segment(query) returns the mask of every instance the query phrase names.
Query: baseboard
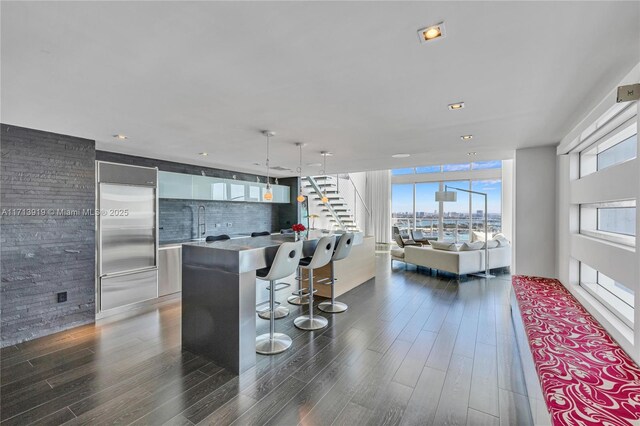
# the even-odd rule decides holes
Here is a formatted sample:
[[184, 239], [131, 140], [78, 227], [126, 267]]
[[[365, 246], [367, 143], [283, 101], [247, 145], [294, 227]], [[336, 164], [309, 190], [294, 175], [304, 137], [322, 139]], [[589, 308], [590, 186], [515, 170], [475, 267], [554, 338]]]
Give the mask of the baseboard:
[[181, 299], [181, 292], [178, 292], [157, 298], [118, 308], [96, 314], [96, 324], [101, 325], [139, 315], [156, 309], [161, 306], [172, 303]]

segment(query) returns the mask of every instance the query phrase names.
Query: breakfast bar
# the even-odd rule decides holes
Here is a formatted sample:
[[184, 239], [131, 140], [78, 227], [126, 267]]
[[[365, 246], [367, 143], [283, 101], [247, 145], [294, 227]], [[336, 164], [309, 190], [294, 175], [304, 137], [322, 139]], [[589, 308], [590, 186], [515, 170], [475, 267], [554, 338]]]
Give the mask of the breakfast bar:
[[[182, 245], [182, 347], [196, 354], [204, 356], [221, 366], [237, 374], [242, 373], [256, 364], [256, 271], [270, 265], [281, 243], [294, 241], [294, 234], [279, 234], [250, 238], [241, 238], [211, 242], [193, 242]], [[318, 241], [324, 234], [311, 232], [309, 236], [303, 239], [303, 256], [312, 256]], [[351, 288], [364, 282], [373, 276], [375, 256], [372, 249], [366, 261], [369, 272], [367, 277], [356, 284], [344, 282]], [[357, 234], [354, 239], [354, 246], [362, 246], [367, 237]]]

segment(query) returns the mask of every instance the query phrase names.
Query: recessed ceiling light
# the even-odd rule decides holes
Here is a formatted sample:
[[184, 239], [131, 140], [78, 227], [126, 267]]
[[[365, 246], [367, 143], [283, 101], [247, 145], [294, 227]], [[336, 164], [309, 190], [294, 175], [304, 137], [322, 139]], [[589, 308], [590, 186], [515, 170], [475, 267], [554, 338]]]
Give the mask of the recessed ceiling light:
[[326, 151], [322, 151], [321, 153], [320, 151], [320, 155], [327, 156], [331, 156], [335, 155], [331, 152]]
[[477, 152], [468, 152], [467, 155], [469, 156], [473, 156], [477, 155]]
[[473, 137], [473, 135], [464, 135], [460, 137], [462, 138], [461, 139], [465, 141], [471, 140]]
[[448, 105], [448, 109], [451, 110], [459, 110], [464, 108], [465, 106], [464, 102], [456, 102], [458, 103], [453, 103]]
[[436, 39], [443, 38], [445, 34], [444, 22], [424, 28], [419, 30], [418, 33], [419, 39], [421, 43], [425, 43]]
[[125, 135], [121, 134], [116, 134], [114, 135], [113, 136], [113, 137], [119, 140], [125, 140], [129, 138]]
[[404, 153], [397, 153], [399, 154], [394, 154], [393, 153], [392, 158], [405, 158], [410, 156], [410, 154]]
[[318, 167], [322, 166], [322, 163], [307, 163], [306, 165], [310, 167]]
[[208, 156], [208, 153], [206, 152], [202, 152], [198, 154], [201, 156]]

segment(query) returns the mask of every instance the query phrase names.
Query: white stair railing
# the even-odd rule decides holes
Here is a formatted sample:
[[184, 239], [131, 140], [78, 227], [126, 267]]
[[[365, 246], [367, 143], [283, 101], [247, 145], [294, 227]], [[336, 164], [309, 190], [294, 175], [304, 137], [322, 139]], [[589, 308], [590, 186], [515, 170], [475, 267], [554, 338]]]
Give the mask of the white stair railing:
[[[348, 229], [342, 221], [341, 218], [334, 209], [330, 202], [324, 203], [324, 205], [340, 228], [341, 230], [345, 231]], [[307, 176], [306, 179], [313, 191], [317, 196], [321, 198], [323, 196], [323, 192], [314, 178], [315, 177]], [[311, 213], [311, 206], [309, 206], [309, 213]]]
[[[308, 183], [304, 187], [306, 188], [309, 199], [309, 214], [317, 214], [321, 219], [319, 224], [327, 224], [326, 229], [346, 231], [359, 231], [357, 216], [358, 202], [361, 202], [368, 213], [368, 208], [361, 197], [354, 183], [347, 177], [351, 185], [341, 184], [340, 181], [345, 179], [344, 175], [328, 176], [308, 176], [303, 179]], [[322, 203], [321, 200], [325, 191], [329, 199], [327, 203]], [[318, 203], [312, 203], [311, 200], [319, 200]], [[325, 223], [327, 218], [329, 223]], [[350, 195], [354, 196], [350, 199]]]

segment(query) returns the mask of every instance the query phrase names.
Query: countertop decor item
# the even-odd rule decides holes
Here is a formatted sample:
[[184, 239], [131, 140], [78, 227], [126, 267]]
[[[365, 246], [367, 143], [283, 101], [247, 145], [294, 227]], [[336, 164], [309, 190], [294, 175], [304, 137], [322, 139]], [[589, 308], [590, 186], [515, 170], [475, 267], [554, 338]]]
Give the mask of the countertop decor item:
[[294, 224], [292, 227], [293, 232], [294, 230], [295, 235], [295, 239], [296, 241], [300, 239], [301, 235], [301, 233], [305, 231], [306, 229], [306, 227], [302, 224]]
[[310, 218], [312, 220], [311, 224], [310, 229], [315, 229], [315, 219], [320, 217], [316, 214], [311, 214], [306, 217]]

